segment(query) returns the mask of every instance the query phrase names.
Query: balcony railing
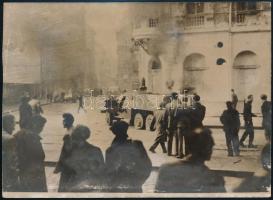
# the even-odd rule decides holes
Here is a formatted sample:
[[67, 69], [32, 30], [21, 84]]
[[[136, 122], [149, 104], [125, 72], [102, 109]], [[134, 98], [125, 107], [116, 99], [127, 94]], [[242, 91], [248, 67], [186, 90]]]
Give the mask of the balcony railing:
[[204, 25], [205, 17], [203, 16], [187, 16], [185, 19], [185, 26], [189, 27], [202, 26]]

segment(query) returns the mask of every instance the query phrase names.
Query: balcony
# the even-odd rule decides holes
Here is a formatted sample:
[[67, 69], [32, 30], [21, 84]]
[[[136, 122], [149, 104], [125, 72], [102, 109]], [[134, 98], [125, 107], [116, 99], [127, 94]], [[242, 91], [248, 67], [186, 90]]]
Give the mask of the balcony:
[[135, 25], [133, 32], [133, 38], [137, 40], [140, 39], [148, 39], [160, 37], [161, 33], [159, 26], [160, 25], [158, 19], [149, 19], [140, 22], [136, 24]]

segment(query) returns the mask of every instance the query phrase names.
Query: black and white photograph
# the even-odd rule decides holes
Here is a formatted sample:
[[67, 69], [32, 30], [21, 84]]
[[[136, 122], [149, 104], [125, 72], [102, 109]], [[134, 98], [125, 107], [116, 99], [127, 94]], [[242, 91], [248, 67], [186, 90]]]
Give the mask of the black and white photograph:
[[78, 2], [7, 2], [3, 2], [2, 52], [2, 196], [6, 198], [67, 198], [71, 197], [84, 198], [137, 198], [236, 197], [271, 197], [271, 145], [272, 123], [271, 84], [271, 1], [214, 1], [130, 2], [126, 1]]

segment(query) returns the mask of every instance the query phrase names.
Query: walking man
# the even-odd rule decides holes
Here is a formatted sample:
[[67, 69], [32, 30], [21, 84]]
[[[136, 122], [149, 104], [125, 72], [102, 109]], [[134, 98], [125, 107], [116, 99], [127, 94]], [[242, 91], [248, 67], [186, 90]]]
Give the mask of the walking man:
[[206, 107], [200, 103], [200, 96], [196, 94], [193, 98], [193, 108], [194, 112], [193, 113], [194, 117], [193, 122], [194, 120], [193, 128], [198, 128], [203, 127], [203, 123], [202, 122], [204, 119], [206, 111]]
[[245, 147], [244, 142], [247, 137], [248, 135], [249, 137], [249, 143], [248, 147], [251, 148], [255, 148], [254, 144], [253, 146], [254, 134], [254, 129], [253, 124], [252, 117], [256, 117], [256, 115], [252, 113], [252, 109], [253, 95], [249, 95], [247, 98], [247, 102], [244, 102], [244, 109], [243, 113], [245, 124], [245, 131], [240, 140], [240, 145], [243, 147]]
[[238, 102], [238, 98], [234, 91], [234, 89], [231, 89], [231, 100], [233, 108], [236, 109], [237, 104]]
[[155, 150], [159, 144], [161, 145], [163, 153], [167, 153], [167, 149], [166, 148], [165, 143], [167, 139], [166, 126], [165, 112], [164, 107], [165, 107], [164, 103], [163, 103], [160, 108], [160, 110], [157, 110], [153, 119], [151, 123], [151, 125], [150, 130], [155, 131], [153, 130], [157, 130], [157, 134], [158, 133], [154, 143], [150, 148], [149, 150], [154, 153], [155, 153]]
[[272, 128], [272, 124], [271, 117], [272, 111], [271, 102], [269, 101], [267, 101], [267, 97], [264, 93], [262, 96], [261, 94], [261, 99], [263, 102], [261, 108], [262, 115], [263, 117], [262, 121], [262, 125], [265, 130], [265, 136], [267, 141], [271, 141]]
[[220, 119], [221, 123], [225, 126], [223, 127], [225, 134], [227, 147], [228, 149], [228, 156], [239, 156], [239, 138], [238, 134], [240, 126], [239, 112], [233, 107], [233, 103], [229, 101], [227, 101], [226, 104], [227, 108], [220, 117]]
[[83, 109], [85, 113], [87, 112], [84, 107], [84, 101], [82, 93], [78, 98], [79, 99], [79, 103], [78, 112], [79, 114], [80, 109]]

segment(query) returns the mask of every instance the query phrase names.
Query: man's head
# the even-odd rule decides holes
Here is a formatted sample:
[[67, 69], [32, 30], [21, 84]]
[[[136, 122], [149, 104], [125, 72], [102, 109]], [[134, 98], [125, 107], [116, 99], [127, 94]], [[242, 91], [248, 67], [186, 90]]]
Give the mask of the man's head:
[[267, 95], [263, 94], [261, 96], [261, 100], [266, 101], [267, 99]]
[[68, 113], [64, 113], [63, 116], [63, 124], [64, 128], [68, 128], [72, 127], [74, 122], [74, 118], [72, 114]]
[[193, 98], [193, 99], [195, 102], [199, 102], [200, 100], [200, 96], [196, 94], [195, 94]]
[[234, 89], [231, 89], [231, 92], [234, 93]]
[[211, 134], [211, 130], [207, 128], [202, 128], [204, 129], [199, 128], [197, 129], [195, 129], [191, 134], [189, 138], [189, 150], [191, 154], [193, 159], [203, 162], [207, 160], [210, 160], [212, 154], [212, 150], [215, 143], [214, 144], [214, 140]]
[[31, 125], [32, 129], [31, 127], [32, 131], [33, 131], [38, 134], [40, 134], [41, 133], [43, 129], [45, 124], [46, 124], [47, 120], [43, 117], [40, 115], [34, 115], [31, 119], [32, 127]]
[[228, 110], [232, 109], [233, 107], [232, 106], [232, 102], [231, 101], [227, 101], [226, 104]]
[[118, 137], [126, 138], [128, 137], [127, 132], [129, 125], [127, 122], [123, 121], [116, 121], [118, 122], [114, 122], [112, 126], [111, 125], [110, 129], [112, 132], [112, 133]]
[[78, 147], [83, 146], [83, 145], [89, 137], [90, 137], [91, 133], [90, 129], [86, 126], [82, 125], [77, 125], [73, 131], [71, 135], [72, 139], [73, 145]]
[[171, 97], [173, 98], [171, 99], [177, 100], [178, 98], [178, 93], [176, 92], [172, 92]]
[[2, 124], [3, 130], [10, 134], [12, 134], [12, 133], [15, 129], [15, 117], [13, 115], [9, 114], [5, 115], [4, 115], [2, 119]]
[[249, 102], [253, 102], [253, 95], [248, 95], [247, 100]]

